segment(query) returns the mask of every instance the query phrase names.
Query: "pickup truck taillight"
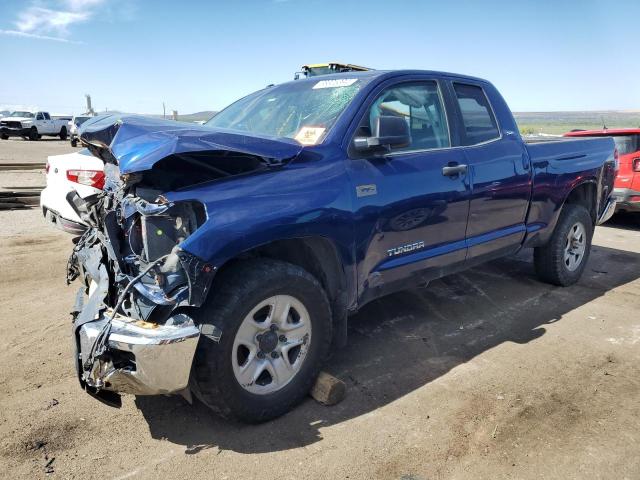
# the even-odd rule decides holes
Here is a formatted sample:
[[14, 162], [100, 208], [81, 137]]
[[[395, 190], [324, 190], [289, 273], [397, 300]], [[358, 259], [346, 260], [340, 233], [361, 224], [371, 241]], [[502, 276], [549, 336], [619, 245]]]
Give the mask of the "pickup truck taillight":
[[99, 189], [103, 189], [105, 182], [105, 177], [104, 172], [100, 171], [90, 170], [67, 170], [67, 178], [68, 180], [76, 183], [93, 187]]
[[50, 169], [50, 165], [48, 161], [46, 163], [45, 169], [45, 173], [48, 174]]
[[619, 170], [619, 153], [617, 149], [618, 148], [614, 148], [614, 167], [616, 172], [620, 171]]
[[632, 160], [632, 167], [634, 172], [640, 172], [640, 158], [636, 158]]

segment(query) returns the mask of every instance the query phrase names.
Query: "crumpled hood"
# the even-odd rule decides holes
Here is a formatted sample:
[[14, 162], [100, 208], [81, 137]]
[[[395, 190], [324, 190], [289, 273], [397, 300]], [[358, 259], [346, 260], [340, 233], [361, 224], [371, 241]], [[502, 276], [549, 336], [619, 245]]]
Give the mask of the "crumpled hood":
[[197, 125], [133, 115], [104, 115], [85, 121], [78, 130], [81, 140], [94, 155], [107, 162], [117, 164], [121, 174], [144, 171], [152, 168], [154, 164], [170, 155], [191, 152], [233, 152], [262, 157], [269, 162], [279, 164], [298, 155], [304, 147], [293, 139], [267, 136], [222, 129], [214, 129]]

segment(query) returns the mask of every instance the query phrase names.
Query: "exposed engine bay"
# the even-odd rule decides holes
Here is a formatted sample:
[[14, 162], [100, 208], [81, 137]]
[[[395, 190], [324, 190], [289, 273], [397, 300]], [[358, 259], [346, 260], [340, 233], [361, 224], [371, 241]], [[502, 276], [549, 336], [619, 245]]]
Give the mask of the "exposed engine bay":
[[[163, 321], [162, 305], [174, 307], [186, 301], [187, 304], [198, 303], [198, 292], [191, 292], [190, 284], [202, 281], [196, 275], [212, 273], [213, 267], [203, 264], [194, 270], [190, 265], [194, 261], [189, 254], [180, 250], [179, 245], [203, 223], [206, 218], [203, 206], [196, 202], [172, 203], [163, 198], [159, 191], [133, 182], [128, 183], [113, 181], [118, 167], [106, 164], [105, 170], [108, 180], [104, 192], [92, 203], [82, 200], [73, 192], [69, 199], [82, 218], [93, 226], [76, 243], [69, 263], [68, 282], [85, 273], [80, 271], [88, 253], [100, 249], [104, 265], [109, 267], [110, 287], [106, 303], [114, 308], [120, 298], [122, 312], [131, 317], [143, 320]], [[121, 299], [122, 294], [127, 285], [137, 276], [141, 276], [131, 290]]]
[[[168, 344], [167, 334], [176, 334], [188, 327], [194, 346], [200, 333], [187, 313], [176, 313], [180, 307], [199, 306], [204, 299], [215, 271], [214, 267], [180, 249], [179, 245], [206, 220], [204, 206], [196, 202], [169, 203], [158, 190], [144, 184], [143, 175], [129, 175], [120, 180], [117, 166], [108, 163], [104, 169], [108, 180], [104, 192], [91, 199], [80, 199], [74, 191], [68, 199], [79, 214], [91, 227], [77, 240], [68, 264], [67, 283], [79, 277], [83, 281], [74, 310], [76, 340], [80, 346], [78, 371], [82, 385], [99, 396], [100, 389], [118, 386], [116, 390], [137, 393], [155, 393], [146, 386], [135, 385], [133, 381], [139, 374], [137, 352], [108, 347], [114, 338], [113, 327], [143, 328], [143, 332], [165, 332], [158, 339]], [[181, 351], [179, 356], [187, 359], [182, 368], [188, 370], [192, 356]], [[175, 343], [179, 350], [186, 348], [180, 335]], [[155, 388], [164, 384], [154, 379]], [[123, 341], [124, 345], [133, 344], [130, 339]], [[168, 386], [165, 390], [169, 393], [175, 386]], [[85, 295], [90, 300], [84, 305]]]

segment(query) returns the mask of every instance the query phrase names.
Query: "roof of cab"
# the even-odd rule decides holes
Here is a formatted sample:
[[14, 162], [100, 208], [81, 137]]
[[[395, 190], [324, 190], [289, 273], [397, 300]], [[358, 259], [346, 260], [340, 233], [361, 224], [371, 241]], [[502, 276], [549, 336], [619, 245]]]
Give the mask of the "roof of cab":
[[321, 80], [327, 80], [345, 78], [370, 78], [374, 77], [389, 78], [412, 75], [427, 75], [439, 77], [447, 77], [478, 82], [488, 83], [487, 80], [471, 76], [439, 71], [423, 70], [369, 70], [365, 71], [354, 71], [328, 74], [317, 77], [310, 77], [292, 81], [297, 82], [317, 82]]

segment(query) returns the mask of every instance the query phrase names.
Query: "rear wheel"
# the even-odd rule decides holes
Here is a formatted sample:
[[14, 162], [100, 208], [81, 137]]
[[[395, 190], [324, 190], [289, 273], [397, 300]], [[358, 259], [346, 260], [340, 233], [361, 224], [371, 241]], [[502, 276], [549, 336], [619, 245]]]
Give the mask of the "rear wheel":
[[63, 126], [60, 131], [59, 136], [60, 139], [62, 140], [66, 140], [67, 138], [67, 131], [66, 127]]
[[7, 140], [9, 138], [8, 135], [2, 134], [0, 135], [0, 139], [5, 140]]
[[73, 138], [70, 142], [72, 147], [76, 147], [78, 142], [77, 139]]
[[262, 422], [284, 414], [303, 399], [310, 390], [329, 351], [331, 340], [331, 314], [326, 294], [317, 280], [302, 268], [288, 263], [266, 259], [258, 259], [243, 262], [222, 273], [224, 277], [217, 280], [218, 289], [196, 315], [201, 324], [214, 325], [223, 332], [218, 342], [203, 334], [199, 345], [193, 369], [196, 395], [207, 405], [225, 416], [234, 416], [246, 422]]
[[31, 127], [30, 131], [29, 132], [29, 140], [34, 141], [38, 140], [39, 136], [38, 132], [36, 127]]
[[561, 286], [568, 286], [577, 282], [580, 278], [588, 260], [590, 252], [593, 233], [593, 221], [587, 209], [581, 205], [569, 204], [564, 206], [553, 234], [548, 244], [534, 249], [534, 263], [538, 277], [545, 282]]

